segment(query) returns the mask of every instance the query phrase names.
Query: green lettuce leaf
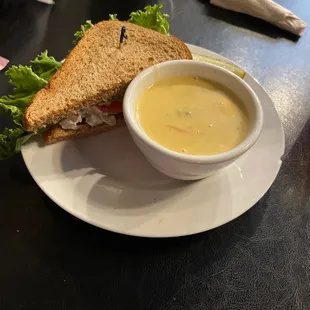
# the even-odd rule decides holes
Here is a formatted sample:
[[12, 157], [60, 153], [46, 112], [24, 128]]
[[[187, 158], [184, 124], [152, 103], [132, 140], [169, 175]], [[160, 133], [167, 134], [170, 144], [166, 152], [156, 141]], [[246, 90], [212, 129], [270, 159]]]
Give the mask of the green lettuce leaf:
[[159, 10], [164, 6], [160, 4], [157, 5], [149, 6], [151, 5], [149, 5], [144, 8], [144, 11], [140, 10], [136, 12], [132, 12], [128, 21], [137, 25], [157, 31], [164, 34], [169, 34], [169, 24], [167, 20], [169, 16], [168, 14], [164, 14]]
[[6, 71], [6, 74], [9, 78], [9, 82], [14, 86], [12, 95], [0, 97], [0, 113], [6, 112], [10, 112], [12, 116], [14, 121], [16, 125], [21, 125], [21, 122], [17, 121], [21, 116], [31, 101], [36, 92], [37, 92], [47, 84], [47, 80], [43, 79], [34, 72], [30, 66], [13, 66]]
[[75, 40], [73, 42], [74, 45], [76, 45], [84, 35], [87, 30], [93, 26], [92, 22], [89, 20], [88, 20], [84, 23], [86, 24], [81, 25], [81, 30], [77, 31], [74, 35], [75, 36]]
[[27, 92], [31, 92], [35, 91], [36, 92], [42, 88], [47, 84], [47, 81], [42, 78], [35, 73], [30, 66], [24, 66], [21, 65], [17, 66], [13, 66], [9, 68], [6, 72], [6, 74], [9, 78], [9, 82], [14, 86], [14, 92], [13, 90], [14, 95]]
[[6, 128], [3, 133], [0, 134], [0, 160], [2, 160], [7, 159], [11, 157], [15, 154], [20, 152], [21, 148], [21, 146], [29, 140], [34, 134], [35, 133], [29, 133], [25, 132], [22, 128], [18, 127], [17, 128], [11, 129]]
[[[154, 30], [160, 32], [164, 34], [169, 34], [169, 23], [166, 19], [170, 16], [167, 14], [165, 14], [160, 11], [163, 7], [163, 5], [159, 4], [155, 5], [152, 5], [154, 6], [149, 5], [144, 8], [144, 11], [140, 10], [131, 13], [128, 22], [130, 22], [140, 26]], [[112, 20], [118, 20], [117, 15], [118, 14], [109, 14], [109, 19]]]
[[60, 68], [61, 63], [56, 61], [53, 57], [48, 56], [47, 52], [42, 52], [36, 59], [31, 62], [31, 66], [13, 66], [6, 71], [9, 81], [13, 86], [13, 94], [11, 95], [0, 97], [0, 114], [9, 113], [16, 127], [11, 129], [7, 128], [0, 134], [0, 159], [6, 159], [11, 157], [20, 151], [22, 145], [28, 141], [35, 133], [26, 132], [23, 128], [23, 122], [25, 111], [31, 102], [35, 94], [46, 85], [51, 76]]
[[46, 81], [48, 81], [61, 66], [63, 64], [60, 62], [56, 61], [54, 57], [50, 56], [48, 56], [48, 52], [46, 51], [44, 52], [43, 52], [34, 59], [36, 60], [31, 61], [32, 66], [31, 64], [32, 69], [38, 76]]
[[[25, 109], [30, 103], [35, 94], [35, 92], [23, 92], [12, 95], [11, 95], [0, 97], [0, 102], [1, 106], [5, 105], [6, 106], [14, 106], [18, 107], [22, 109]], [[4, 111], [0, 109], [0, 114], [2, 114], [1, 111]]]
[[7, 105], [0, 102], [0, 108], [2, 113], [5, 112], [10, 113], [12, 117], [14, 123], [18, 126], [22, 128], [22, 124], [24, 115], [24, 111], [20, 108], [17, 107], [13, 105]]
[[119, 14], [109, 14], [109, 19], [114, 21], [118, 21], [117, 15]]
[[14, 86], [12, 95], [0, 97], [0, 114], [10, 113], [15, 124], [21, 128], [22, 128], [22, 122], [25, 110], [30, 103], [36, 92], [42, 88], [46, 85], [47, 81], [43, 79], [34, 73], [31, 67], [27, 66], [23, 66], [13, 66], [6, 71], [6, 74], [9, 78], [9, 82]]

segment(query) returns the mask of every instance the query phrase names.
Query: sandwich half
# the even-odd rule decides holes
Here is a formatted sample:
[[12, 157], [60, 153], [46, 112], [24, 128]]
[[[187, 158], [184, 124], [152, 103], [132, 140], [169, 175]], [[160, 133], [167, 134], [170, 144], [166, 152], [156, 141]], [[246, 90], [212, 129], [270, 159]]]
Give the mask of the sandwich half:
[[[122, 100], [127, 87], [132, 80], [136, 76], [143, 70], [155, 64], [170, 60], [185, 59], [192, 59], [192, 54], [182, 41], [172, 36], [164, 35], [158, 32], [125, 22], [113, 21], [103, 21], [89, 28], [73, 50], [69, 54], [61, 68], [52, 77], [46, 87], [39, 91], [25, 112], [24, 125], [25, 131], [36, 132], [43, 128], [47, 128], [43, 134], [45, 143], [49, 144], [77, 137], [92, 135], [111, 130], [120, 126], [124, 123], [122, 112]], [[120, 46], [120, 34], [122, 26], [126, 27], [127, 40]]]

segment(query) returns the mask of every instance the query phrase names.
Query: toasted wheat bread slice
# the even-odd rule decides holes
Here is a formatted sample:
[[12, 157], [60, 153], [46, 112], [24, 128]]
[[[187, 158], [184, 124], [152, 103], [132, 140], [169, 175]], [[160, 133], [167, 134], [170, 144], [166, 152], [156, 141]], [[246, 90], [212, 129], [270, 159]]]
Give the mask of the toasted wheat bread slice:
[[95, 127], [92, 127], [87, 124], [83, 124], [79, 125], [79, 130], [63, 130], [60, 126], [56, 125], [50, 128], [43, 133], [43, 138], [46, 145], [55, 143], [71, 139], [89, 136], [95, 135], [113, 130], [116, 128], [120, 127], [125, 124], [124, 118], [122, 113], [116, 116], [116, 125], [112, 126], [105, 124], [100, 125]]
[[[146, 68], [158, 63], [170, 60], [183, 59], [192, 59], [191, 53], [185, 44], [180, 40], [172, 36], [165, 35], [130, 23], [115, 21], [102, 21], [89, 29], [73, 50], [69, 54], [63, 65], [51, 79], [46, 87], [38, 92], [25, 113], [24, 128], [28, 131], [35, 131], [49, 124], [55, 124], [70, 113], [78, 111], [88, 106], [95, 105], [102, 101], [107, 101], [123, 96], [128, 85], [134, 77]], [[123, 45], [119, 48], [120, 31], [122, 26], [126, 26], [128, 38]]]

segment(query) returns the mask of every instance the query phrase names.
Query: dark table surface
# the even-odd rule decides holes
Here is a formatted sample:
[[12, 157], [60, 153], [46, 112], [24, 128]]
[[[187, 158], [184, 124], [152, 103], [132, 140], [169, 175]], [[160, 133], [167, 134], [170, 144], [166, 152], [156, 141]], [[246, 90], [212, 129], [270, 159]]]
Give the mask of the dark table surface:
[[[260, 202], [239, 218], [217, 229], [190, 237], [159, 240], [128, 237], [101, 230], [72, 217], [47, 198], [33, 181], [20, 156], [0, 163], [0, 309], [190, 309], [310, 309], [310, 118], [310, 35], [308, 29], [300, 40], [262, 21], [212, 7], [208, 1], [188, 0], [165, 0], [165, 11], [171, 15], [171, 33], [190, 43], [199, 45], [226, 56], [239, 64], [255, 77], [265, 88], [274, 101], [284, 125], [286, 137], [286, 150], [282, 168], [275, 182]], [[121, 18], [126, 18], [130, 12], [144, 6], [147, 1], [57, 0], [54, 7], [27, 0], [21, 5], [14, 0], [5, 8], [0, 6], [0, 55], [9, 58], [12, 64], [25, 64], [46, 48], [56, 59], [62, 59], [71, 47], [72, 35], [87, 18], [97, 21], [107, 18], [108, 13], [118, 12]], [[304, 20], [310, 23], [310, 2], [306, 0], [293, 1], [283, 0], [278, 2], [292, 10]], [[0, 95], [8, 93], [9, 89], [6, 77], [0, 73]], [[1, 118], [0, 127], [7, 123], [7, 118]]]

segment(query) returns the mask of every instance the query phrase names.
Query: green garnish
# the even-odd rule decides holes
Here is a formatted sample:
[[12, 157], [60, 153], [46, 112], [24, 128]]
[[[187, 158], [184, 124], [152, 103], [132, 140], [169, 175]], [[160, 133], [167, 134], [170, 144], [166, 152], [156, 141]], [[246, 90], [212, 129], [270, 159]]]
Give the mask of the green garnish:
[[[169, 23], [166, 19], [170, 16], [160, 11], [164, 5], [158, 4], [152, 6], [150, 5], [146, 6], [143, 10], [139, 10], [131, 13], [128, 22], [147, 28], [157, 31], [164, 34], [169, 34]], [[118, 21], [117, 14], [109, 14], [109, 19]]]
[[31, 61], [32, 67], [34, 72], [41, 78], [47, 81], [52, 77], [57, 70], [61, 67], [62, 63], [55, 60], [55, 58], [51, 56], [48, 56], [48, 52], [46, 51], [45, 51], [35, 58], [35, 60]]
[[88, 20], [84, 23], [86, 24], [81, 25], [81, 29], [74, 34], [75, 40], [73, 42], [74, 45], [76, 45], [84, 35], [87, 30], [93, 26], [92, 22], [89, 20]]
[[36, 133], [25, 133], [25, 132], [22, 128], [16, 127], [17, 128], [11, 129], [6, 128], [0, 136], [0, 160], [2, 160], [7, 159], [20, 152], [21, 148], [21, 146], [29, 140]]
[[20, 151], [21, 146], [29, 140], [29, 138], [35, 134], [27, 132], [23, 129], [23, 122], [25, 111], [36, 93], [45, 86], [52, 75], [60, 68], [61, 64], [52, 57], [48, 56], [47, 50], [39, 55], [36, 59], [32, 61], [30, 66], [13, 66], [6, 71], [6, 75], [9, 77], [9, 81], [13, 86], [13, 94], [11, 95], [0, 97], [0, 114], [8, 113], [10, 114], [15, 125], [15, 128], [11, 129], [7, 128], [0, 134], [0, 159], [6, 159], [11, 157]]
[[169, 24], [167, 20], [169, 16], [168, 14], [164, 14], [159, 10], [162, 9], [163, 5], [159, 4], [151, 6], [149, 5], [144, 8], [144, 11], [140, 10], [136, 12], [131, 13], [128, 22], [130, 22], [140, 26], [154, 30], [164, 34], [169, 34]]
[[113, 21], [118, 21], [117, 15], [119, 14], [109, 14], [109, 19]]

